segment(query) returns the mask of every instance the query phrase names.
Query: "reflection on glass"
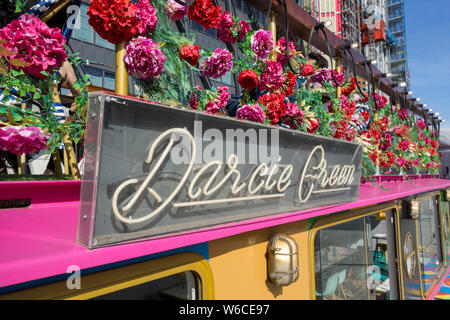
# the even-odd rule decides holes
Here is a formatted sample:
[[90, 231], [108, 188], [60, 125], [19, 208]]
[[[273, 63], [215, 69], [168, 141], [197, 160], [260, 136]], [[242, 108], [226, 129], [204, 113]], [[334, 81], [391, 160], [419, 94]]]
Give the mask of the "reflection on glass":
[[198, 294], [198, 277], [192, 271], [187, 271], [138, 285], [96, 297], [92, 300], [175, 300], [194, 300], [199, 299]]
[[430, 197], [421, 200], [421, 216], [418, 220], [420, 262], [422, 274], [422, 284], [423, 282], [425, 292], [429, 290], [434, 281], [437, 279], [439, 266], [441, 263], [441, 258], [438, 241], [439, 241], [438, 222], [438, 208], [436, 202], [436, 197]]
[[386, 223], [383, 216], [375, 214], [371, 216], [354, 220], [322, 229], [318, 232], [315, 238], [315, 270], [316, 298], [322, 300], [337, 300], [341, 299], [354, 300], [389, 299], [390, 288], [388, 264]]

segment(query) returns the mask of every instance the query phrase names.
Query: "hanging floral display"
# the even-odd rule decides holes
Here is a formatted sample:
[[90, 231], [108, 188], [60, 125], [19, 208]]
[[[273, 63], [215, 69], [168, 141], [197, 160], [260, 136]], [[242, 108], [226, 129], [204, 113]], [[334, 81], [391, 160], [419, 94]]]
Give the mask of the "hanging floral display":
[[164, 71], [164, 65], [166, 58], [160, 48], [159, 44], [148, 38], [143, 37], [139, 37], [130, 41], [126, 47], [126, 50], [124, 58], [124, 62], [128, 72], [139, 79], [146, 80], [150, 79], [159, 75]]
[[222, 13], [221, 11], [222, 9], [220, 5], [216, 6], [213, 5], [211, 0], [195, 0], [193, 4], [188, 8], [188, 17], [192, 20], [202, 25], [205, 29], [216, 28], [221, 17]]
[[227, 50], [218, 48], [219, 49], [214, 50], [210, 56], [208, 56], [200, 62], [199, 67], [201, 74], [216, 79], [221, 77], [233, 69], [233, 58], [231, 53]]
[[129, 0], [93, 0], [89, 8], [87, 13], [89, 17], [89, 23], [100, 36], [105, 39], [114, 44], [117, 44], [124, 41], [129, 41], [134, 36], [140, 34], [144, 30], [141, 24], [141, 20], [138, 16], [139, 8]]
[[9, 65], [12, 69], [22, 69], [25, 73], [30, 74], [39, 79], [45, 79], [46, 75], [42, 72], [48, 73], [62, 66], [63, 62], [68, 58], [64, 46], [66, 41], [58, 28], [50, 28], [43, 22], [32, 15], [24, 14], [18, 19], [14, 20], [4, 28], [0, 29], [0, 42], [2, 46], [11, 52], [10, 56], [8, 57]]
[[43, 132], [38, 127], [32, 126], [27, 127], [17, 126], [7, 126], [0, 128], [0, 150], [7, 151], [14, 154], [29, 154], [34, 153], [41, 150], [46, 149], [48, 140], [50, 135]]

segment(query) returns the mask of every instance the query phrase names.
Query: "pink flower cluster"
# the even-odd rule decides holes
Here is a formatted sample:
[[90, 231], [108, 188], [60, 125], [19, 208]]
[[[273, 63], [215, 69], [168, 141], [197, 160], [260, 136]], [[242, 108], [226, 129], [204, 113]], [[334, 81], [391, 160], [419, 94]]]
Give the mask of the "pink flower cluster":
[[[340, 73], [336, 70], [333, 70], [333, 73], [334, 81], [330, 74], [330, 80], [332, 81], [332, 85], [335, 87], [339, 86], [345, 81], [345, 77], [344, 73]], [[335, 82], [336, 80], [336, 84]]]
[[236, 113], [236, 118], [246, 120], [258, 122], [263, 123], [265, 120], [265, 116], [264, 112], [261, 107], [257, 104], [249, 105], [251, 104], [246, 104], [239, 108]]
[[173, 21], [179, 20], [183, 18], [187, 13], [188, 11], [187, 7], [180, 4], [173, 0], [168, 0], [164, 9], [168, 17]]
[[323, 69], [311, 76], [311, 78], [310, 78], [312, 82], [323, 84], [325, 81], [329, 81], [331, 78], [331, 71], [327, 69]]
[[213, 51], [212, 55], [206, 58], [200, 62], [199, 67], [201, 74], [213, 78], [220, 78], [228, 72], [232, 70], [233, 66], [233, 59], [232, 55], [228, 50], [219, 48]]
[[231, 94], [228, 90], [228, 86], [220, 86], [218, 89], [218, 94], [216, 99], [212, 100], [209, 101], [206, 105], [206, 110], [211, 113], [215, 113], [221, 110], [221, 108], [226, 106], [231, 95]]
[[153, 33], [156, 28], [158, 19], [156, 15], [155, 8], [150, 4], [149, 0], [139, 0], [136, 4], [137, 8], [139, 9], [138, 16], [140, 20], [139, 35], [145, 36]]
[[260, 76], [258, 85], [259, 89], [263, 91], [265, 90], [274, 91], [280, 89], [283, 83], [287, 79], [283, 75], [283, 69], [281, 63], [267, 60], [264, 62], [267, 66], [264, 72]]
[[[277, 62], [281, 63], [283, 65], [287, 64], [288, 62], [286, 54], [286, 40], [285, 38], [281, 38], [276, 42], [277, 52], [278, 50], [277, 57]], [[289, 49], [289, 58], [292, 59], [292, 58], [296, 49], [295, 45], [293, 41], [290, 41], [288, 45]]]
[[242, 20], [238, 22], [234, 20], [231, 14], [226, 10], [222, 15], [218, 22], [217, 29], [217, 37], [225, 43], [229, 42], [230, 43], [235, 43], [238, 41], [242, 41], [250, 30], [250, 24], [246, 21]]
[[0, 128], [0, 150], [7, 151], [14, 154], [30, 154], [42, 150], [46, 148], [49, 135], [42, 132], [38, 127], [32, 126], [28, 127], [16, 126], [8, 126]]
[[298, 108], [297, 104], [293, 103], [287, 103], [286, 106], [286, 116], [295, 117], [297, 118], [298, 117], [302, 119], [304, 118], [304, 112], [300, 109]]
[[139, 37], [131, 40], [127, 45], [124, 60], [125, 66], [128, 72], [139, 79], [146, 80], [159, 75], [164, 71], [164, 65], [166, 58], [164, 54], [159, 48], [159, 44], [151, 39], [143, 37]]
[[255, 54], [258, 59], [263, 60], [267, 58], [270, 53], [274, 48], [274, 42], [273, 37], [271, 32], [266, 30], [260, 29], [253, 34], [251, 38], [251, 49]]
[[20, 67], [11, 65], [11, 68], [17, 69], [22, 68], [24, 72], [44, 80], [46, 76], [41, 73], [43, 71], [50, 72], [55, 69], [61, 67], [67, 57], [64, 45], [66, 41], [58, 28], [49, 28], [44, 22], [32, 15], [24, 14], [18, 18], [14, 20], [4, 28], [0, 29], [0, 40], [5, 48], [15, 53], [10, 59], [18, 59], [27, 63], [27, 66]]

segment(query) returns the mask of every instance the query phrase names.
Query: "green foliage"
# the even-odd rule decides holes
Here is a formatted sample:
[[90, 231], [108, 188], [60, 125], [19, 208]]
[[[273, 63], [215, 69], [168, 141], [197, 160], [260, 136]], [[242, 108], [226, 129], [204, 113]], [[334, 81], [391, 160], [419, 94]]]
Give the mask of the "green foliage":
[[[5, 97], [4, 103], [0, 103], [0, 114], [6, 114], [8, 121], [11, 125], [36, 126], [51, 134], [47, 144], [48, 152], [53, 152], [60, 144], [62, 139], [68, 134], [74, 142], [78, 142], [84, 132], [85, 126], [85, 119], [84, 115], [86, 111], [84, 108], [87, 104], [88, 93], [87, 88], [89, 84], [88, 78], [78, 75], [78, 79], [74, 85], [82, 94], [75, 98], [75, 102], [80, 106], [73, 116], [65, 124], [60, 124], [52, 112], [52, 102], [53, 82], [58, 83], [62, 81], [61, 75], [57, 72], [50, 73], [44, 72], [45, 79], [38, 79], [25, 73], [21, 70], [9, 69], [7, 75], [0, 75], [0, 90]], [[68, 54], [68, 60], [77, 71], [83, 60], [76, 55], [72, 55]], [[14, 95], [19, 103], [12, 104], [9, 95]], [[26, 109], [21, 105], [27, 103]]]
[[143, 91], [146, 98], [159, 102], [165, 102], [175, 100], [187, 105], [188, 97], [192, 89], [190, 79], [190, 74], [185, 62], [181, 60], [178, 53], [181, 46], [195, 41], [193, 36], [188, 37], [172, 30], [171, 22], [164, 10], [166, 4], [166, 0], [151, 0], [152, 4], [155, 8], [156, 13], [158, 20], [157, 26], [151, 37], [155, 41], [162, 45], [161, 49], [166, 57], [166, 61], [164, 65], [165, 71], [159, 77], [141, 82]]

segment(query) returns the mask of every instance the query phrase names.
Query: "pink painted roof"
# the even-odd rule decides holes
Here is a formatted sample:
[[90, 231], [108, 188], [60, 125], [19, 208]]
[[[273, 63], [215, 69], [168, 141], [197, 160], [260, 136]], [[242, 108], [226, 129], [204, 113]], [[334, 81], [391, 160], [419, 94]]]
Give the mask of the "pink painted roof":
[[383, 182], [383, 188], [372, 183], [361, 185], [359, 201], [282, 214], [242, 221], [191, 232], [181, 235], [179, 234], [163, 238], [143, 241], [90, 250], [82, 246], [76, 242], [79, 205], [79, 193], [80, 183], [76, 181], [44, 182], [0, 182], [0, 199], [5, 199], [3, 195], [8, 194], [8, 199], [32, 197], [32, 204], [29, 208], [0, 210], [0, 287], [3, 287], [66, 273], [69, 266], [76, 265], [83, 269], [91, 268], [204, 242], [237, 234], [341, 211], [389, 201], [414, 194], [450, 187], [450, 180], [436, 179], [424, 179], [413, 182]]

